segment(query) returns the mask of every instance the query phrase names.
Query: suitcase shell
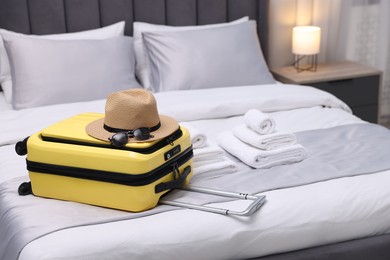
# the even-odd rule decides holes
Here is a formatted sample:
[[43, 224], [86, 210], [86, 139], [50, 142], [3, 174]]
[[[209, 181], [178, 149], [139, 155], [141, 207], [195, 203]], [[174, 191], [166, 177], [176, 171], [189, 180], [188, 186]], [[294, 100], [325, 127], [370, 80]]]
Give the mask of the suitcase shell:
[[183, 127], [165, 139], [152, 142], [130, 143], [122, 148], [117, 148], [107, 143], [91, 137], [85, 131], [85, 126], [89, 123], [104, 116], [103, 114], [91, 113], [86, 113], [78, 115], [57, 123], [29, 137], [27, 143], [27, 168], [29, 172], [33, 194], [37, 196], [77, 202], [136, 212], [143, 211], [155, 207], [160, 197], [171, 189], [188, 183], [192, 175], [192, 158], [193, 154], [189, 132]]

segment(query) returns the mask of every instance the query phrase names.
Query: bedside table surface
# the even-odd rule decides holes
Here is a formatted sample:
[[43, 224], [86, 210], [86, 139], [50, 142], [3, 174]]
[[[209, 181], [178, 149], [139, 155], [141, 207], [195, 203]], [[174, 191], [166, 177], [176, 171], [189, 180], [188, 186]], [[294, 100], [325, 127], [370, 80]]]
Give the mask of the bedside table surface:
[[281, 81], [285, 83], [300, 84], [307, 84], [320, 82], [340, 80], [361, 77], [371, 76], [376, 75], [380, 75], [381, 71], [368, 66], [349, 61], [344, 61], [344, 62], [321, 64], [318, 64], [316, 72], [307, 71], [297, 72], [295, 68], [291, 66], [284, 67], [271, 69], [271, 71], [274, 75], [275, 79]]

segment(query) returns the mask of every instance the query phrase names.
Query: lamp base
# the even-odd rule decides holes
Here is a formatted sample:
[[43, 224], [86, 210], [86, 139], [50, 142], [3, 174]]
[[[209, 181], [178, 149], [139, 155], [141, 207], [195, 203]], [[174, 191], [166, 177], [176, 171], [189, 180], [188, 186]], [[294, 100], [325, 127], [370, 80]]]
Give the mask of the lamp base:
[[[318, 55], [317, 54], [311, 55], [301, 55], [295, 54], [294, 61], [294, 68], [298, 71], [296, 72], [309, 71], [313, 72], [317, 71], [317, 59]], [[302, 67], [301, 63], [304, 58], [306, 61], [305, 65], [307, 66]]]

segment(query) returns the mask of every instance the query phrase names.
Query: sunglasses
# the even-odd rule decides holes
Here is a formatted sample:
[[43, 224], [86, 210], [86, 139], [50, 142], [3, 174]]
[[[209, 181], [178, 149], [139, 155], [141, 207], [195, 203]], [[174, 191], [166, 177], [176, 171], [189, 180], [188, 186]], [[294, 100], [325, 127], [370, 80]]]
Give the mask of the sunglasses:
[[144, 127], [142, 127], [137, 129], [125, 132], [119, 132], [113, 135], [112, 136], [109, 140], [111, 144], [117, 147], [122, 147], [128, 143], [128, 138], [133, 138], [140, 141], [144, 141], [154, 137], [154, 136], [150, 134], [150, 128]]

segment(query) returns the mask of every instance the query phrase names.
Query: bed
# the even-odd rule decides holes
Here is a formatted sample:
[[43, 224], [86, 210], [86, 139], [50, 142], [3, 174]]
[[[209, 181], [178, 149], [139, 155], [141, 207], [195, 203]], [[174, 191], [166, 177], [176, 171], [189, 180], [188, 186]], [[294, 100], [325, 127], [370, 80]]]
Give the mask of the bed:
[[[71, 33], [102, 28], [105, 32], [71, 39], [44, 39], [2, 34], [10, 59], [12, 87], [2, 82], [0, 121], [2, 130], [0, 137], [0, 258], [5, 259], [262, 259], [390, 259], [390, 191], [387, 184], [390, 180], [390, 167], [388, 163], [389, 131], [383, 127], [365, 122], [353, 115], [347, 105], [332, 95], [310, 87], [280, 84], [274, 81], [266, 66], [267, 54], [267, 25], [268, 1], [259, 0], [50, 0], [0, 0], [0, 28], [20, 33], [41, 35]], [[237, 164], [236, 172], [206, 177], [195, 174], [189, 185], [231, 190], [266, 195], [268, 201], [250, 217], [227, 216], [190, 209], [157, 207], [153, 213], [135, 216], [130, 213], [74, 203], [17, 195], [17, 186], [28, 179], [24, 156], [17, 156], [13, 148], [18, 141], [60, 120], [84, 112], [104, 113], [105, 92], [99, 92], [101, 82], [115, 86], [108, 91], [115, 91], [128, 87], [144, 87], [154, 92], [160, 113], [171, 116], [184, 124], [189, 124], [206, 134], [208, 140], [218, 144], [220, 133], [232, 129], [243, 122], [245, 113], [251, 109], [257, 109], [273, 117], [277, 131], [293, 132], [307, 150], [307, 157], [300, 162], [255, 170], [227, 152], [226, 156]], [[162, 43], [167, 39], [175, 44], [188, 45], [202, 57], [211, 58], [202, 52], [207, 40], [215, 36], [216, 46], [226, 45], [223, 49], [233, 55], [218, 56], [225, 64], [210, 65], [211, 75], [202, 69], [202, 79], [194, 78], [179, 66], [182, 61], [175, 55], [161, 58], [160, 52], [168, 53], [173, 50]], [[143, 69], [137, 56], [128, 45], [137, 47], [133, 22], [140, 22], [149, 59], [153, 60], [148, 72], [134, 73]], [[216, 24], [231, 22], [226, 28], [213, 27], [200, 30], [164, 31], [154, 25], [188, 26]], [[213, 200], [206, 204], [236, 210], [242, 209], [242, 201]], [[233, 61], [244, 66], [236, 66], [232, 77], [226, 76], [222, 81], [215, 72]], [[62, 64], [75, 61], [66, 56], [84, 57], [77, 60], [76, 70], [83, 72], [75, 78], [70, 76], [74, 72]], [[174, 190], [168, 196], [179, 201], [194, 199]], [[77, 85], [85, 80], [94, 87], [83, 91]], [[253, 60], [254, 52], [242, 53], [242, 47], [257, 50], [257, 59]], [[186, 67], [191, 72], [200, 67], [195, 60]], [[258, 35], [262, 47], [254, 43], [253, 35]], [[268, 180], [278, 178], [273, 185], [268, 185]], [[100, 73], [84, 76], [90, 70]], [[164, 58], [169, 58], [169, 64], [163, 63]], [[116, 35], [124, 33], [133, 38]], [[291, 172], [288, 178], [283, 172]], [[248, 19], [257, 21], [249, 24]]]

